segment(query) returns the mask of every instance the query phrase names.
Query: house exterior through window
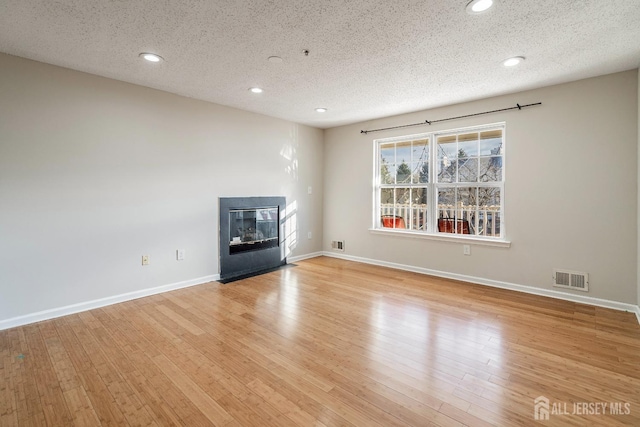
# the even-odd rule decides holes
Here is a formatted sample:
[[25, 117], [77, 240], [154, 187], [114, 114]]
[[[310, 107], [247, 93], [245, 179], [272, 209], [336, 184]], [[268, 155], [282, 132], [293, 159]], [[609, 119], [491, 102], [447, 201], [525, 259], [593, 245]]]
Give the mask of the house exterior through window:
[[428, 234], [439, 234], [496, 239], [504, 239], [504, 181], [505, 123], [378, 140], [374, 141], [376, 151], [374, 228]]

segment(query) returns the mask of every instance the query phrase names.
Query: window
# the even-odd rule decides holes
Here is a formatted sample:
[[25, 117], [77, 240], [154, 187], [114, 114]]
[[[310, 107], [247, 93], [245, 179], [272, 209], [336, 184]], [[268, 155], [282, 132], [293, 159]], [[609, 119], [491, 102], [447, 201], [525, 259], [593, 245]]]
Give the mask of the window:
[[423, 134], [406, 137], [378, 140], [374, 141], [376, 149], [376, 176], [375, 229], [399, 229], [428, 234], [449, 234], [474, 236], [498, 239], [504, 237], [504, 217], [503, 204], [504, 182], [504, 142], [505, 124]]

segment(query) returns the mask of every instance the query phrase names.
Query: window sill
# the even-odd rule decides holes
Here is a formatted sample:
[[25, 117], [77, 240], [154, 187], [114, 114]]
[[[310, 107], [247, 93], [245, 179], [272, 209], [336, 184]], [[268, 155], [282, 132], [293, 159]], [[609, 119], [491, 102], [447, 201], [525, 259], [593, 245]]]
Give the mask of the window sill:
[[464, 243], [482, 246], [503, 247], [508, 249], [511, 245], [511, 241], [484, 238], [473, 236], [456, 235], [430, 234], [406, 230], [390, 229], [378, 229], [370, 228], [369, 231], [373, 234], [377, 234], [391, 236], [414, 238], [455, 243]]

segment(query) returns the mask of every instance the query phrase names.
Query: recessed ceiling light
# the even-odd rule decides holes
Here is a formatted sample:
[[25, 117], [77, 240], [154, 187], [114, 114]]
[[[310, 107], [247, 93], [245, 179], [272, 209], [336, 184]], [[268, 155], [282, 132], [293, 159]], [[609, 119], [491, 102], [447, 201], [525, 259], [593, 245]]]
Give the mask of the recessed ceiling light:
[[139, 56], [146, 60], [150, 62], [154, 62], [155, 63], [159, 62], [163, 60], [163, 58], [156, 54], [150, 53], [140, 53]]
[[316, 108], [315, 111], [321, 113], [323, 113], [327, 111], [327, 108]]
[[258, 87], [253, 87], [249, 89], [250, 92], [258, 94], [258, 93], [262, 93], [263, 91], [264, 90]]
[[466, 11], [471, 14], [477, 14], [482, 13], [486, 11], [493, 6], [493, 0], [473, 0], [466, 5]]
[[269, 58], [268, 56], [268, 61], [274, 63], [282, 63], [283, 61], [284, 60], [280, 57], [276, 56], [270, 56]]
[[525, 60], [525, 58], [521, 56], [516, 56], [518, 57], [513, 57], [505, 60], [504, 62], [503, 60], [503, 65], [506, 67], [512, 67], [517, 65], [523, 61]]

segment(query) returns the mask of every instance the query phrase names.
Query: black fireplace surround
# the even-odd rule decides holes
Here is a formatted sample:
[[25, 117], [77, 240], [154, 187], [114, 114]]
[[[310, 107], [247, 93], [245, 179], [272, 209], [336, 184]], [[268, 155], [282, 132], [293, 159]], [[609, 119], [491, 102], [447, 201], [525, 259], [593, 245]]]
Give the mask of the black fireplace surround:
[[275, 196], [271, 197], [239, 197], [219, 198], [219, 242], [220, 264], [220, 282], [226, 282], [251, 276], [272, 270], [286, 264], [286, 258], [282, 247], [284, 234], [284, 211], [286, 204], [286, 197]]

